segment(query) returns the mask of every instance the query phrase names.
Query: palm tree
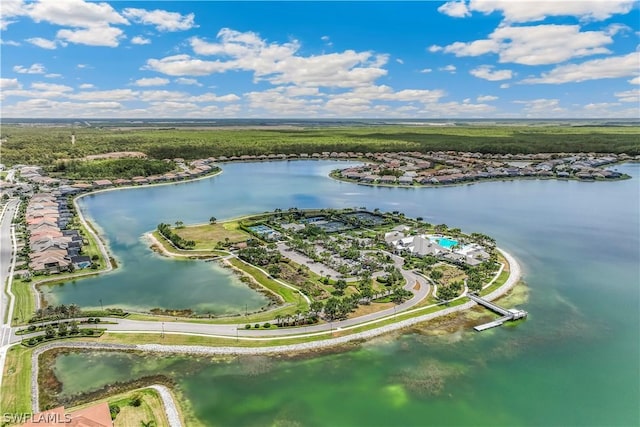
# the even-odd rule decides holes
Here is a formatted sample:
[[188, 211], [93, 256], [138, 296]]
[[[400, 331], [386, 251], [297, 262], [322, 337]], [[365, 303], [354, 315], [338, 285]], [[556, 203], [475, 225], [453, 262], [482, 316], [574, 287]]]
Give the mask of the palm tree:
[[216, 223], [217, 219], [217, 218], [213, 216], [209, 218], [210, 225], [211, 223], [212, 225]]
[[184, 226], [184, 222], [180, 220], [176, 221], [175, 224], [176, 228], [180, 228]]

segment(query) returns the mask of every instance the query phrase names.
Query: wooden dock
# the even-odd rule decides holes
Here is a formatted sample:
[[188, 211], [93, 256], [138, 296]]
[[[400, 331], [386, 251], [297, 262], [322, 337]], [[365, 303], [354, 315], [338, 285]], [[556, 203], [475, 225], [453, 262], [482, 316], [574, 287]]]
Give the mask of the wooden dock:
[[507, 321], [511, 321], [521, 319], [527, 317], [528, 313], [526, 311], [518, 309], [506, 309], [497, 305], [474, 294], [468, 293], [467, 296], [468, 297], [475, 302], [497, 313], [502, 315], [502, 317], [493, 321], [480, 325], [474, 327], [474, 330], [478, 331], [482, 331], [500, 326]]

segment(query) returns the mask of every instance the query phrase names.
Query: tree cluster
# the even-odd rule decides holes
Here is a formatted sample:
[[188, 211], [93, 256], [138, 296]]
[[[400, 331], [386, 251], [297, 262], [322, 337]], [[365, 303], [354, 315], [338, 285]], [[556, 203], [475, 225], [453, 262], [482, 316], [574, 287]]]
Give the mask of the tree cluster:
[[177, 234], [172, 231], [170, 225], [165, 223], [160, 223], [157, 227], [159, 233], [168, 240], [175, 246], [180, 249], [192, 249], [196, 245], [195, 241], [191, 240], [186, 240]]

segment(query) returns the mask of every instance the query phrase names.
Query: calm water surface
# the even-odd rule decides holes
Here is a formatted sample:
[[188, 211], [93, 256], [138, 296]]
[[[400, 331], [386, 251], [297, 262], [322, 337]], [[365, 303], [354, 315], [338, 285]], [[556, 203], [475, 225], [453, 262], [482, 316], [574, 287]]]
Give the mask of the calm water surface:
[[[399, 189], [366, 187], [329, 180], [325, 174], [344, 163], [302, 161], [225, 165], [223, 175], [195, 183], [106, 193], [83, 199], [82, 207], [103, 229], [124, 268], [109, 275], [51, 289], [51, 299], [96, 306], [96, 294], [107, 304], [132, 307], [171, 306], [205, 300], [202, 310], [231, 310], [240, 308], [249, 297], [256, 308], [265, 302], [209, 263], [171, 261], [151, 255], [139, 236], [161, 221], [205, 222], [212, 215], [223, 218], [286, 207], [330, 207], [363, 206], [399, 211], [431, 221], [489, 234], [521, 261], [530, 293], [525, 308], [531, 316], [515, 327], [503, 327], [479, 334], [467, 331], [439, 338], [416, 333], [379, 339], [354, 350], [299, 360], [259, 357], [223, 362], [185, 357], [146, 357], [114, 353], [95, 353], [91, 356], [69, 355], [57, 358], [56, 373], [64, 383], [63, 394], [101, 387], [101, 382], [162, 372], [174, 376], [197, 415], [206, 425], [398, 426], [415, 425], [639, 425], [640, 377], [640, 203], [639, 164], [616, 167], [634, 178], [623, 182], [587, 183], [568, 181], [507, 181], [437, 189]], [[172, 297], [157, 294], [179, 287]], [[86, 375], [90, 371], [110, 373], [106, 375]]]

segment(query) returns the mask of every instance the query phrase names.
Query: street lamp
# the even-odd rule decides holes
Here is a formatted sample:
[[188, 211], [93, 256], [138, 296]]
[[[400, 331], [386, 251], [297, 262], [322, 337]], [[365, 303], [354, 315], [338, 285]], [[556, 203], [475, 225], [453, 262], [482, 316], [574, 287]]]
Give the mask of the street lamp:
[[164, 323], [163, 321], [161, 325], [162, 327], [161, 338], [164, 338]]
[[102, 299], [99, 299], [99, 300], [101, 307], [101, 311], [104, 311]]

